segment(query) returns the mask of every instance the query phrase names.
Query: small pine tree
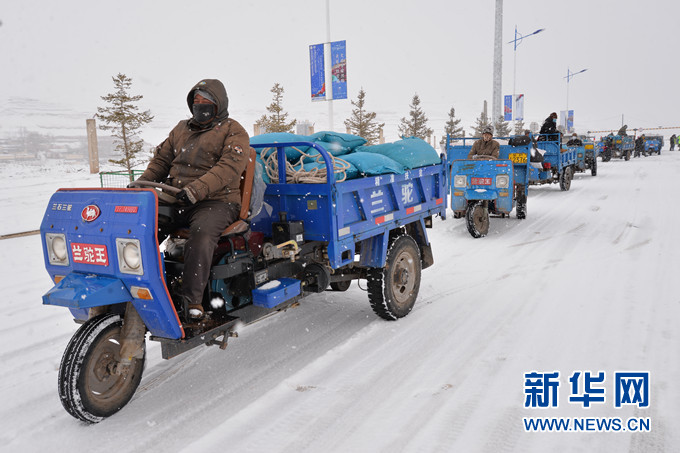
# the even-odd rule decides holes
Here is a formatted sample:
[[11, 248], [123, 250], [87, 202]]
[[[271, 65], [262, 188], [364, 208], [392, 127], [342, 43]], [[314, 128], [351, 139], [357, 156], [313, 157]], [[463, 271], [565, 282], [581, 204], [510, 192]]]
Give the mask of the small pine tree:
[[496, 136], [501, 137], [509, 137], [511, 132], [509, 122], [506, 122], [503, 115], [500, 115], [497, 120], [494, 124], [494, 128], [496, 132]]
[[289, 122], [287, 120], [288, 114], [283, 111], [282, 103], [284, 88], [278, 83], [276, 83], [270, 91], [273, 93], [273, 102], [265, 109], [271, 114], [267, 115], [264, 115], [255, 123], [268, 132], [292, 132], [297, 122], [296, 118]]
[[461, 119], [455, 119], [455, 110], [452, 106], [448, 115], [448, 119], [445, 125], [445, 132], [440, 142], [441, 146], [446, 144], [446, 137], [449, 136], [452, 138], [464, 137], [464, 130], [462, 126], [459, 126]]
[[521, 120], [517, 120], [515, 123], [514, 130], [514, 134], [517, 135], [523, 135], [524, 133], [524, 122]]
[[433, 130], [427, 127], [427, 118], [420, 108], [420, 101], [419, 96], [415, 94], [410, 105], [409, 119], [402, 118], [399, 126], [398, 127], [399, 134], [403, 137], [418, 137], [426, 141], [432, 134]]
[[144, 141], [138, 138], [138, 131], [142, 126], [151, 122], [154, 118], [149, 111], [138, 112], [138, 108], [134, 103], [142, 99], [142, 95], [131, 96], [129, 92], [133, 80], [120, 72], [117, 76], [112, 77], [116, 91], [100, 98], [111, 105], [97, 108], [98, 112], [95, 116], [104, 123], [98, 127], [103, 130], [111, 130], [115, 145], [115, 150], [124, 156], [119, 160], [110, 159], [109, 162], [125, 167], [132, 178], [132, 169], [144, 161], [137, 156], [142, 150]]
[[361, 87], [356, 101], [351, 101], [351, 104], [356, 107], [352, 112], [352, 116], [343, 122], [351, 133], [362, 137], [367, 140], [367, 145], [372, 145], [378, 142], [380, 131], [384, 126], [385, 123], [377, 123], [375, 120], [377, 114], [374, 112], [368, 112], [364, 109], [365, 99], [365, 91]]
[[488, 118], [485, 114], [486, 113], [482, 112], [479, 118], [477, 118], [475, 127], [474, 125], [473, 128], [473, 137], [481, 137], [482, 135], [482, 130], [488, 126], [492, 126], [491, 123]]

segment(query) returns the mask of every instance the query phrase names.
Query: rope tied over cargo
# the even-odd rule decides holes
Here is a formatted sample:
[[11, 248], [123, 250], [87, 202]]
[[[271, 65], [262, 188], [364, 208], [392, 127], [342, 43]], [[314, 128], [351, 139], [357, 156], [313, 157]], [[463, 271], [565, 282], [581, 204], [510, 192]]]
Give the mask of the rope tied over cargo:
[[[301, 156], [297, 162], [293, 163], [286, 160], [286, 178], [288, 182], [297, 183], [327, 183], [327, 171], [322, 154], [309, 154], [293, 146], [291, 148], [298, 152]], [[279, 183], [278, 162], [278, 158], [276, 148], [263, 148], [260, 155], [264, 164], [265, 170], [272, 183]], [[344, 182], [347, 176], [346, 172], [350, 167], [349, 162], [335, 156], [329, 154], [333, 163], [333, 169], [336, 176], [336, 182]], [[305, 170], [305, 164], [320, 164], [320, 166]]]

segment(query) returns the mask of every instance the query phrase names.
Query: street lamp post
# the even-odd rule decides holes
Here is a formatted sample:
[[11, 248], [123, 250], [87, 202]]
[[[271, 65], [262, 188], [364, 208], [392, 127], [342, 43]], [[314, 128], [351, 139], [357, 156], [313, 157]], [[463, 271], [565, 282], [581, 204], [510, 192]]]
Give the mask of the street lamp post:
[[568, 69], [567, 76], [563, 77], [566, 79], [567, 83], [567, 91], [566, 108], [566, 112], [567, 118], [565, 118], [565, 129], [569, 130], [568, 129], [568, 122], [569, 110], [568, 106], [569, 100], [569, 83], [571, 79], [572, 78], [576, 75], [584, 72], [587, 71], [587, 68], [576, 72], [571, 72], [569, 68]]
[[524, 38], [535, 35], [545, 30], [544, 28], [536, 30], [530, 34], [526, 35], [519, 34], [517, 30], [517, 26], [515, 26], [515, 39], [507, 43], [514, 45], [513, 78], [513, 90], [511, 108], [512, 106], [512, 112], [513, 130], [515, 126], [516, 110], [516, 51], [518, 46]]

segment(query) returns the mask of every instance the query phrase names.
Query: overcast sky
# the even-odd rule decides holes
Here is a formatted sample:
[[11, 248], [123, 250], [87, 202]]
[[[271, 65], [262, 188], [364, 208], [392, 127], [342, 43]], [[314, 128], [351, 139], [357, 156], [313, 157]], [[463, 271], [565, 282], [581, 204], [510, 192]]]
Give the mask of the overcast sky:
[[[309, 45], [326, 41], [326, 0], [246, 1], [116, 1], [45, 0], [39, 1], [5, 1], [0, 9], [0, 48], [2, 79], [0, 89], [0, 133], [16, 125], [15, 109], [33, 99], [64, 108], [78, 124], [104, 104], [99, 97], [114, 90], [111, 77], [121, 72], [133, 79], [133, 93], [145, 96], [139, 104], [157, 117], [141, 136], [152, 144], [161, 141], [178, 121], [187, 117], [186, 93], [201, 78], [220, 78], [228, 89], [231, 115], [249, 130], [271, 101], [270, 89], [278, 81], [285, 89], [283, 106], [293, 119], [313, 121], [317, 131], [329, 128], [327, 103], [310, 101]], [[631, 127], [680, 126], [678, 80], [680, 76], [680, 3], [674, 0], [621, 1], [575, 0], [564, 2], [542, 0], [504, 1], [503, 54], [503, 94], [513, 93], [513, 39], [515, 24], [523, 35], [545, 27], [545, 32], [528, 38], [517, 48], [516, 93], [524, 93], [526, 122], [541, 122], [550, 112], [564, 110], [567, 103], [567, 71], [589, 70], [572, 78], [569, 87], [569, 108], [574, 110], [577, 131], [619, 128], [623, 119]], [[378, 112], [378, 120], [386, 123], [386, 140], [396, 140], [399, 118], [407, 116], [411, 99], [416, 92], [437, 136], [441, 136], [449, 109], [453, 106], [469, 132], [487, 99], [491, 111], [495, 1], [425, 0], [331, 0], [331, 40], [347, 40], [348, 94], [353, 100], [362, 86], [366, 92], [366, 109]], [[351, 112], [350, 100], [334, 101], [334, 129], [344, 131], [343, 121]], [[30, 115], [21, 120], [30, 124]]]

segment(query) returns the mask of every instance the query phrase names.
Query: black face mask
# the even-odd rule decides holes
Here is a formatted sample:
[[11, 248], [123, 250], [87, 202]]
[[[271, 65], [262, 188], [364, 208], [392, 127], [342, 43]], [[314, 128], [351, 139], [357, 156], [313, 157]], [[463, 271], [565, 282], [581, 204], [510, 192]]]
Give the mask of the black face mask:
[[194, 120], [201, 124], [206, 124], [210, 122], [215, 118], [216, 113], [215, 104], [193, 104], [192, 111]]

